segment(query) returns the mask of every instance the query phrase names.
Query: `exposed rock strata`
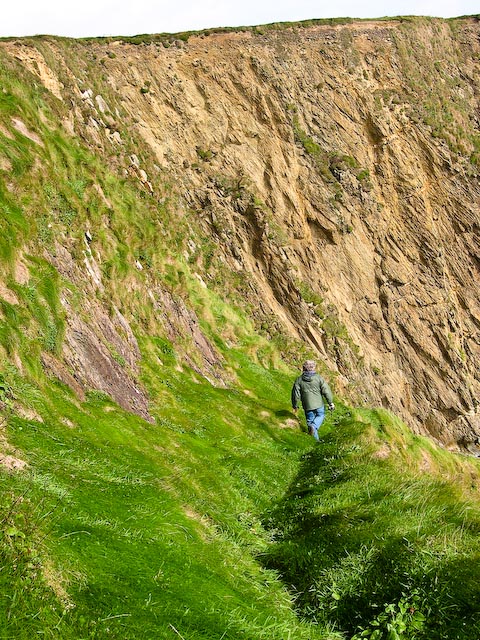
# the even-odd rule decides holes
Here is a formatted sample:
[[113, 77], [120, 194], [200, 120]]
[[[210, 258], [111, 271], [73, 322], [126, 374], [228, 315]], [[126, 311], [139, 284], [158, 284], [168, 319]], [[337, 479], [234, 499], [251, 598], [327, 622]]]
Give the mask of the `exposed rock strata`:
[[[471, 450], [479, 436], [480, 358], [479, 254], [480, 192], [475, 166], [469, 160], [474, 135], [479, 139], [480, 51], [478, 21], [457, 21], [455, 28], [445, 21], [418, 22], [410, 26], [399, 21], [272, 31], [264, 36], [242, 33], [192, 38], [183, 46], [73, 43], [67, 52], [53, 40], [38, 46], [5, 42], [1, 45], [71, 108], [64, 122], [70, 132], [100, 148], [106, 157], [119, 157], [127, 176], [155, 194], [152, 166], [173, 177], [188, 206], [195, 211], [206, 235], [211, 233], [226, 267], [249, 284], [245, 294], [263, 317], [274, 317], [270, 331], [278, 329], [313, 346], [345, 383], [343, 390], [363, 400], [385, 405], [401, 415], [416, 431], [427, 432], [450, 446], [459, 443]], [[466, 133], [457, 150], [448, 147], [441, 109], [451, 109], [449, 115]], [[127, 133], [149, 150], [148, 168], [127, 153]], [[71, 324], [67, 343], [71, 362], [88, 333]], [[195, 343], [203, 340], [185, 311], [181, 312]], [[213, 373], [217, 357], [205, 342], [206, 366]], [[307, 298], [300, 285], [323, 299], [321, 310]]]

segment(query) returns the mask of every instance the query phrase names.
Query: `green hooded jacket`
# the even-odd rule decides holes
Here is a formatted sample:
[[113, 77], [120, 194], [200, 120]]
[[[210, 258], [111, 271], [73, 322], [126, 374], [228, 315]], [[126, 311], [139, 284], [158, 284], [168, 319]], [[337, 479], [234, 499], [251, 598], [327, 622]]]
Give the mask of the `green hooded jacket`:
[[305, 372], [296, 379], [292, 389], [291, 397], [292, 407], [297, 410], [300, 401], [305, 412], [317, 409], [324, 405], [323, 398], [329, 404], [333, 403], [333, 396], [330, 388], [326, 381], [317, 373], [312, 374]]

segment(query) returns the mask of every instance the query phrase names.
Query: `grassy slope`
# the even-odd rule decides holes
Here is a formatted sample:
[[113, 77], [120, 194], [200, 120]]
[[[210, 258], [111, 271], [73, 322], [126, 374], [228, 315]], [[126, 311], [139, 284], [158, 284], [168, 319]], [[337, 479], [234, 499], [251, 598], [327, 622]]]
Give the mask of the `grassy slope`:
[[[208, 383], [199, 384], [186, 372], [181, 374], [172, 368], [162, 368], [155, 381], [159, 393], [166, 382], [175, 395], [170, 398], [168, 413], [155, 427], [119, 410], [106, 398], [93, 392], [86, 403], [79, 407], [67, 391], [54, 385], [45, 390], [43, 423], [11, 417], [8, 432], [9, 440], [26, 454], [29, 472], [2, 477], [12, 497], [22, 495], [7, 523], [18, 531], [6, 536], [13, 554], [26, 555], [24, 531], [41, 563], [51, 558], [51, 579], [60, 601], [55, 612], [45, 608], [55, 598], [46, 587], [40, 590], [35, 558], [4, 575], [2, 608], [8, 619], [3, 637], [25, 638], [38, 629], [48, 637], [175, 638], [173, 627], [185, 638], [249, 638], [324, 637], [320, 630], [308, 631], [308, 625], [296, 621], [290, 598], [273, 573], [263, 568], [254, 557], [268, 545], [268, 537], [258, 519], [273, 498], [279, 498], [294, 471], [299, 451], [311, 445], [306, 436], [286, 430], [280, 431], [275, 413], [284, 406], [285, 382], [244, 361], [245, 373], [257, 397], [233, 391], [213, 389]], [[270, 411], [271, 419], [260, 417], [259, 412]]]
[[[278, 361], [274, 348], [258, 341], [246, 320], [211, 294], [195, 288], [186, 263], [171, 259], [188, 239], [189, 228], [168, 209], [168, 185], [164, 185], [161, 202], [145, 195], [130, 182], [119, 178], [77, 142], [69, 139], [55, 124], [66, 108], [4, 63], [0, 96], [0, 153], [8, 162], [0, 180], [2, 284], [7, 290], [0, 300], [0, 398], [7, 421], [7, 438], [30, 465], [24, 473], [1, 473], [0, 638], [25, 638], [35, 634], [53, 638], [269, 638], [325, 638], [330, 622], [352, 633], [358, 628], [386, 630], [407, 602], [430, 620], [406, 618], [412, 640], [415, 624], [431, 634], [417, 637], [477, 638], [462, 631], [466, 607], [478, 611], [475, 535], [478, 530], [478, 502], [462, 497], [465, 477], [477, 484], [478, 470], [403, 433], [402, 426], [372, 412], [352, 417], [340, 412], [330, 436], [317, 448], [301, 431], [284, 428], [291, 375], [283, 365], [276, 371], [258, 365], [259, 350]], [[97, 231], [92, 248], [100, 252], [107, 291], [101, 302], [117, 304], [141, 338], [143, 380], [151, 395], [155, 426], [122, 411], [103, 395], [92, 391], [82, 404], [60, 382], [45, 375], [40, 363], [41, 351], [60, 354], [65, 321], [59, 296], [67, 295], [83, 314], [82, 291], [61, 277], [43, 256], [54, 251], [56, 240], [68, 247], [74, 259], [83, 260], [83, 232], [93, 226]], [[159, 327], [146, 295], [124, 296], [126, 281], [142, 284], [155, 281], [207, 308], [203, 327], [217, 345], [235, 382], [230, 389], [216, 389], [182, 364]], [[42, 147], [13, 129], [11, 117], [18, 117], [42, 138]], [[21, 285], [13, 277], [20, 249], [30, 277]], [[384, 459], [372, 457], [374, 450], [384, 451], [386, 441], [392, 454]], [[286, 587], [296, 587], [298, 616]], [[421, 476], [415, 458], [430, 460]], [[98, 185], [113, 205], [109, 210], [98, 194]], [[137, 258], [146, 266], [140, 274], [131, 266]], [[32, 412], [32, 419], [21, 418], [20, 405]], [[441, 478], [437, 468], [448, 468], [452, 478]], [[386, 604], [394, 607], [385, 620], [381, 619]], [[237, 348], [225, 348], [225, 334]]]
[[384, 411], [360, 410], [337, 416], [337, 423], [320, 445], [306, 454], [297, 476], [284, 497], [265, 519], [276, 540], [266, 553], [265, 566], [278, 570], [297, 593], [297, 605], [302, 615], [311, 620], [335, 622], [337, 627], [358, 638], [473, 640], [480, 635], [480, 590], [478, 576], [480, 513], [478, 494], [480, 479], [478, 461], [442, 451], [424, 438], [413, 436], [400, 422]]

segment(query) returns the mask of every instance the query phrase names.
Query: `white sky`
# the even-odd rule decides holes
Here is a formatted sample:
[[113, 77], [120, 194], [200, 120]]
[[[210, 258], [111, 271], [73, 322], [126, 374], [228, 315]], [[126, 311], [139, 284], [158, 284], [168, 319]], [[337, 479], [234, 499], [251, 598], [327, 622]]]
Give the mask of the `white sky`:
[[279, 21], [294, 21], [315, 18], [346, 17], [369, 18], [404, 15], [420, 15], [441, 17], [480, 14], [480, 0], [364, 0], [360, 2], [352, 0], [321, 1], [305, 0], [236, 0], [229, 1], [211, 0], [81, 0], [75, 3], [64, 0], [2, 0], [0, 11], [0, 37], [45, 34], [75, 37], [117, 35], [188, 31], [214, 27], [256, 25]]

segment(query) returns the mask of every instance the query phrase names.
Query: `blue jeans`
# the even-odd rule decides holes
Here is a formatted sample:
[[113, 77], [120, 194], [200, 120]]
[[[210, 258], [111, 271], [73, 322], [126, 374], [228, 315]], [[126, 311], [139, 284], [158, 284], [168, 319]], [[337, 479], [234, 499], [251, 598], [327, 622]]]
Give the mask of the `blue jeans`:
[[310, 410], [305, 412], [307, 424], [308, 429], [310, 434], [317, 440], [319, 440], [318, 430], [323, 422], [325, 417], [325, 407], [323, 406], [316, 409]]

